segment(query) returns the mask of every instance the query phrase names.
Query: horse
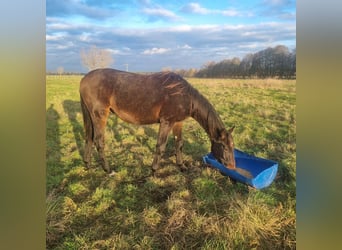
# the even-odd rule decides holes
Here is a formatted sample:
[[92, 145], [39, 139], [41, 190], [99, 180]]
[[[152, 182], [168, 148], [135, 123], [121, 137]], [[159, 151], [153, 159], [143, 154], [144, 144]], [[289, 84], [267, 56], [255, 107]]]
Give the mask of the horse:
[[191, 117], [196, 120], [209, 136], [211, 143], [211, 151], [216, 159], [230, 169], [235, 169], [234, 144], [232, 134], [234, 127], [226, 130], [222, 121], [213, 106], [203, 95], [178, 74], [171, 72], [163, 72], [148, 74], [139, 74], [126, 72], [108, 68], [100, 68], [87, 73], [80, 81], [80, 97], [85, 133], [85, 147], [83, 160], [87, 169], [90, 165], [93, 143], [98, 151], [101, 166], [106, 173], [114, 173], [110, 169], [104, 155], [105, 140], [104, 135], [107, 120], [110, 113], [114, 114], [124, 121], [133, 124], [142, 125], [160, 123], [152, 167], [153, 172], [159, 168], [161, 157], [164, 152], [169, 133], [172, 129], [175, 140], [176, 156], [176, 163], [180, 168], [184, 168], [182, 156], [183, 141], [182, 136], [182, 123], [186, 118]]

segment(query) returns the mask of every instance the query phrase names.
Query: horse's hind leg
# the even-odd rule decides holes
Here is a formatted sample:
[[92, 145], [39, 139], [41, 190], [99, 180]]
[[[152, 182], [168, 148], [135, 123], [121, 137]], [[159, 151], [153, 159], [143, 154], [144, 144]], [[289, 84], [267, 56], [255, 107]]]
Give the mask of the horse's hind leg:
[[84, 153], [84, 160], [83, 158], [86, 168], [89, 169], [90, 167], [91, 156], [93, 143], [92, 137], [91, 139], [89, 136], [86, 136], [85, 150]]
[[81, 96], [81, 105], [83, 117], [84, 124], [85, 130], [85, 145], [84, 156], [83, 158], [86, 168], [90, 168], [91, 155], [92, 151], [93, 141], [93, 126], [91, 117], [89, 111], [86, 106]]
[[161, 157], [162, 154], [164, 153], [168, 135], [173, 125], [174, 124], [164, 120], [161, 120], [159, 129], [157, 142], [156, 149], [153, 162], [152, 165], [152, 170], [154, 171], [158, 169], [159, 168], [159, 164]]
[[173, 133], [175, 141], [176, 153], [176, 164], [181, 168], [179, 169], [184, 170], [186, 169], [183, 163], [182, 152], [183, 145], [182, 132], [182, 122], [177, 122], [173, 127]]
[[95, 109], [93, 113], [94, 115], [94, 139], [95, 145], [99, 154], [100, 162], [102, 167], [105, 172], [110, 173], [110, 169], [107, 162], [105, 158], [104, 150], [105, 146], [105, 140], [104, 142], [105, 137], [104, 137], [107, 120], [109, 113], [109, 108], [102, 108], [100, 109]]

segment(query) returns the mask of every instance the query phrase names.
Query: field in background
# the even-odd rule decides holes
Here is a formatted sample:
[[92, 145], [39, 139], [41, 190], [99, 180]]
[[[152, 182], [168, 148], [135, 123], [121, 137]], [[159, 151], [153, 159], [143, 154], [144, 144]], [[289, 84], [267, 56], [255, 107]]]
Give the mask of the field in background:
[[296, 95], [296, 80], [274, 80], [187, 79], [190, 83], [209, 99], [220, 115], [227, 128], [235, 124], [234, 137], [236, 148], [258, 156], [274, 160], [279, 163], [278, 174], [274, 183], [264, 190], [255, 190], [239, 183], [235, 184], [215, 170], [202, 165], [202, 156], [210, 151], [210, 143], [205, 132], [191, 117], [185, 122], [183, 131], [184, 143], [183, 151], [188, 171], [182, 172], [176, 167], [172, 136], [169, 137], [166, 155], [156, 176], [151, 175], [151, 167], [158, 129], [158, 125], [140, 126], [125, 123], [113, 115], [109, 119], [106, 132], [106, 155], [110, 165], [118, 173], [113, 177], [107, 177], [96, 161], [96, 149], [94, 155], [93, 168], [88, 171], [84, 169], [82, 158], [84, 141], [83, 136], [83, 122], [80, 108], [78, 88], [81, 76], [46, 76], [46, 240], [48, 249], [249, 249], [296, 249], [296, 115], [295, 111]]

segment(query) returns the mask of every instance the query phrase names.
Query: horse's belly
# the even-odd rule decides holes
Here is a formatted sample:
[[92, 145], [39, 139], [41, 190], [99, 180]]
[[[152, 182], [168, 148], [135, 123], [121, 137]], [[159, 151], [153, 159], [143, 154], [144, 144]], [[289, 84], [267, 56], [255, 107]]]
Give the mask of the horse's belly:
[[144, 107], [137, 107], [134, 109], [130, 109], [127, 107], [117, 108], [119, 107], [113, 107], [113, 112], [121, 119], [126, 122], [134, 124], [151, 124], [158, 123], [159, 121], [159, 114], [160, 108], [156, 107], [152, 108], [144, 109]]

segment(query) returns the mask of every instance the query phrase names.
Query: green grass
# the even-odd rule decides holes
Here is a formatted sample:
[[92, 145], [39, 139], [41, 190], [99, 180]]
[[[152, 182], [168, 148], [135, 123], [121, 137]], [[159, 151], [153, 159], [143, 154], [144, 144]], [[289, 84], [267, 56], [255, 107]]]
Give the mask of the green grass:
[[137, 126], [125, 123], [114, 116], [109, 118], [106, 134], [106, 155], [111, 167], [118, 172], [114, 177], [107, 177], [98, 164], [95, 150], [92, 170], [84, 169], [81, 155], [83, 151], [83, 125], [78, 92], [80, 76], [69, 76], [59, 77], [47, 76], [46, 89], [46, 157], [47, 161], [46, 170], [47, 187], [46, 202], [46, 241], [48, 249], [230, 249], [296, 249], [296, 115], [295, 111], [296, 93], [296, 81], [267, 79], [259, 80], [187, 79], [214, 105], [227, 128], [235, 124], [234, 139], [237, 148], [252, 154], [279, 162], [278, 174], [275, 180], [267, 189], [255, 190], [240, 183], [235, 184], [215, 170], [205, 167], [200, 160], [210, 149], [210, 143], [203, 129], [191, 118], [184, 123], [184, 159], [189, 170], [181, 173], [175, 163], [173, 140], [169, 138], [166, 155], [156, 176], [151, 175], [151, 167], [158, 129], [158, 125], [144, 126]]

